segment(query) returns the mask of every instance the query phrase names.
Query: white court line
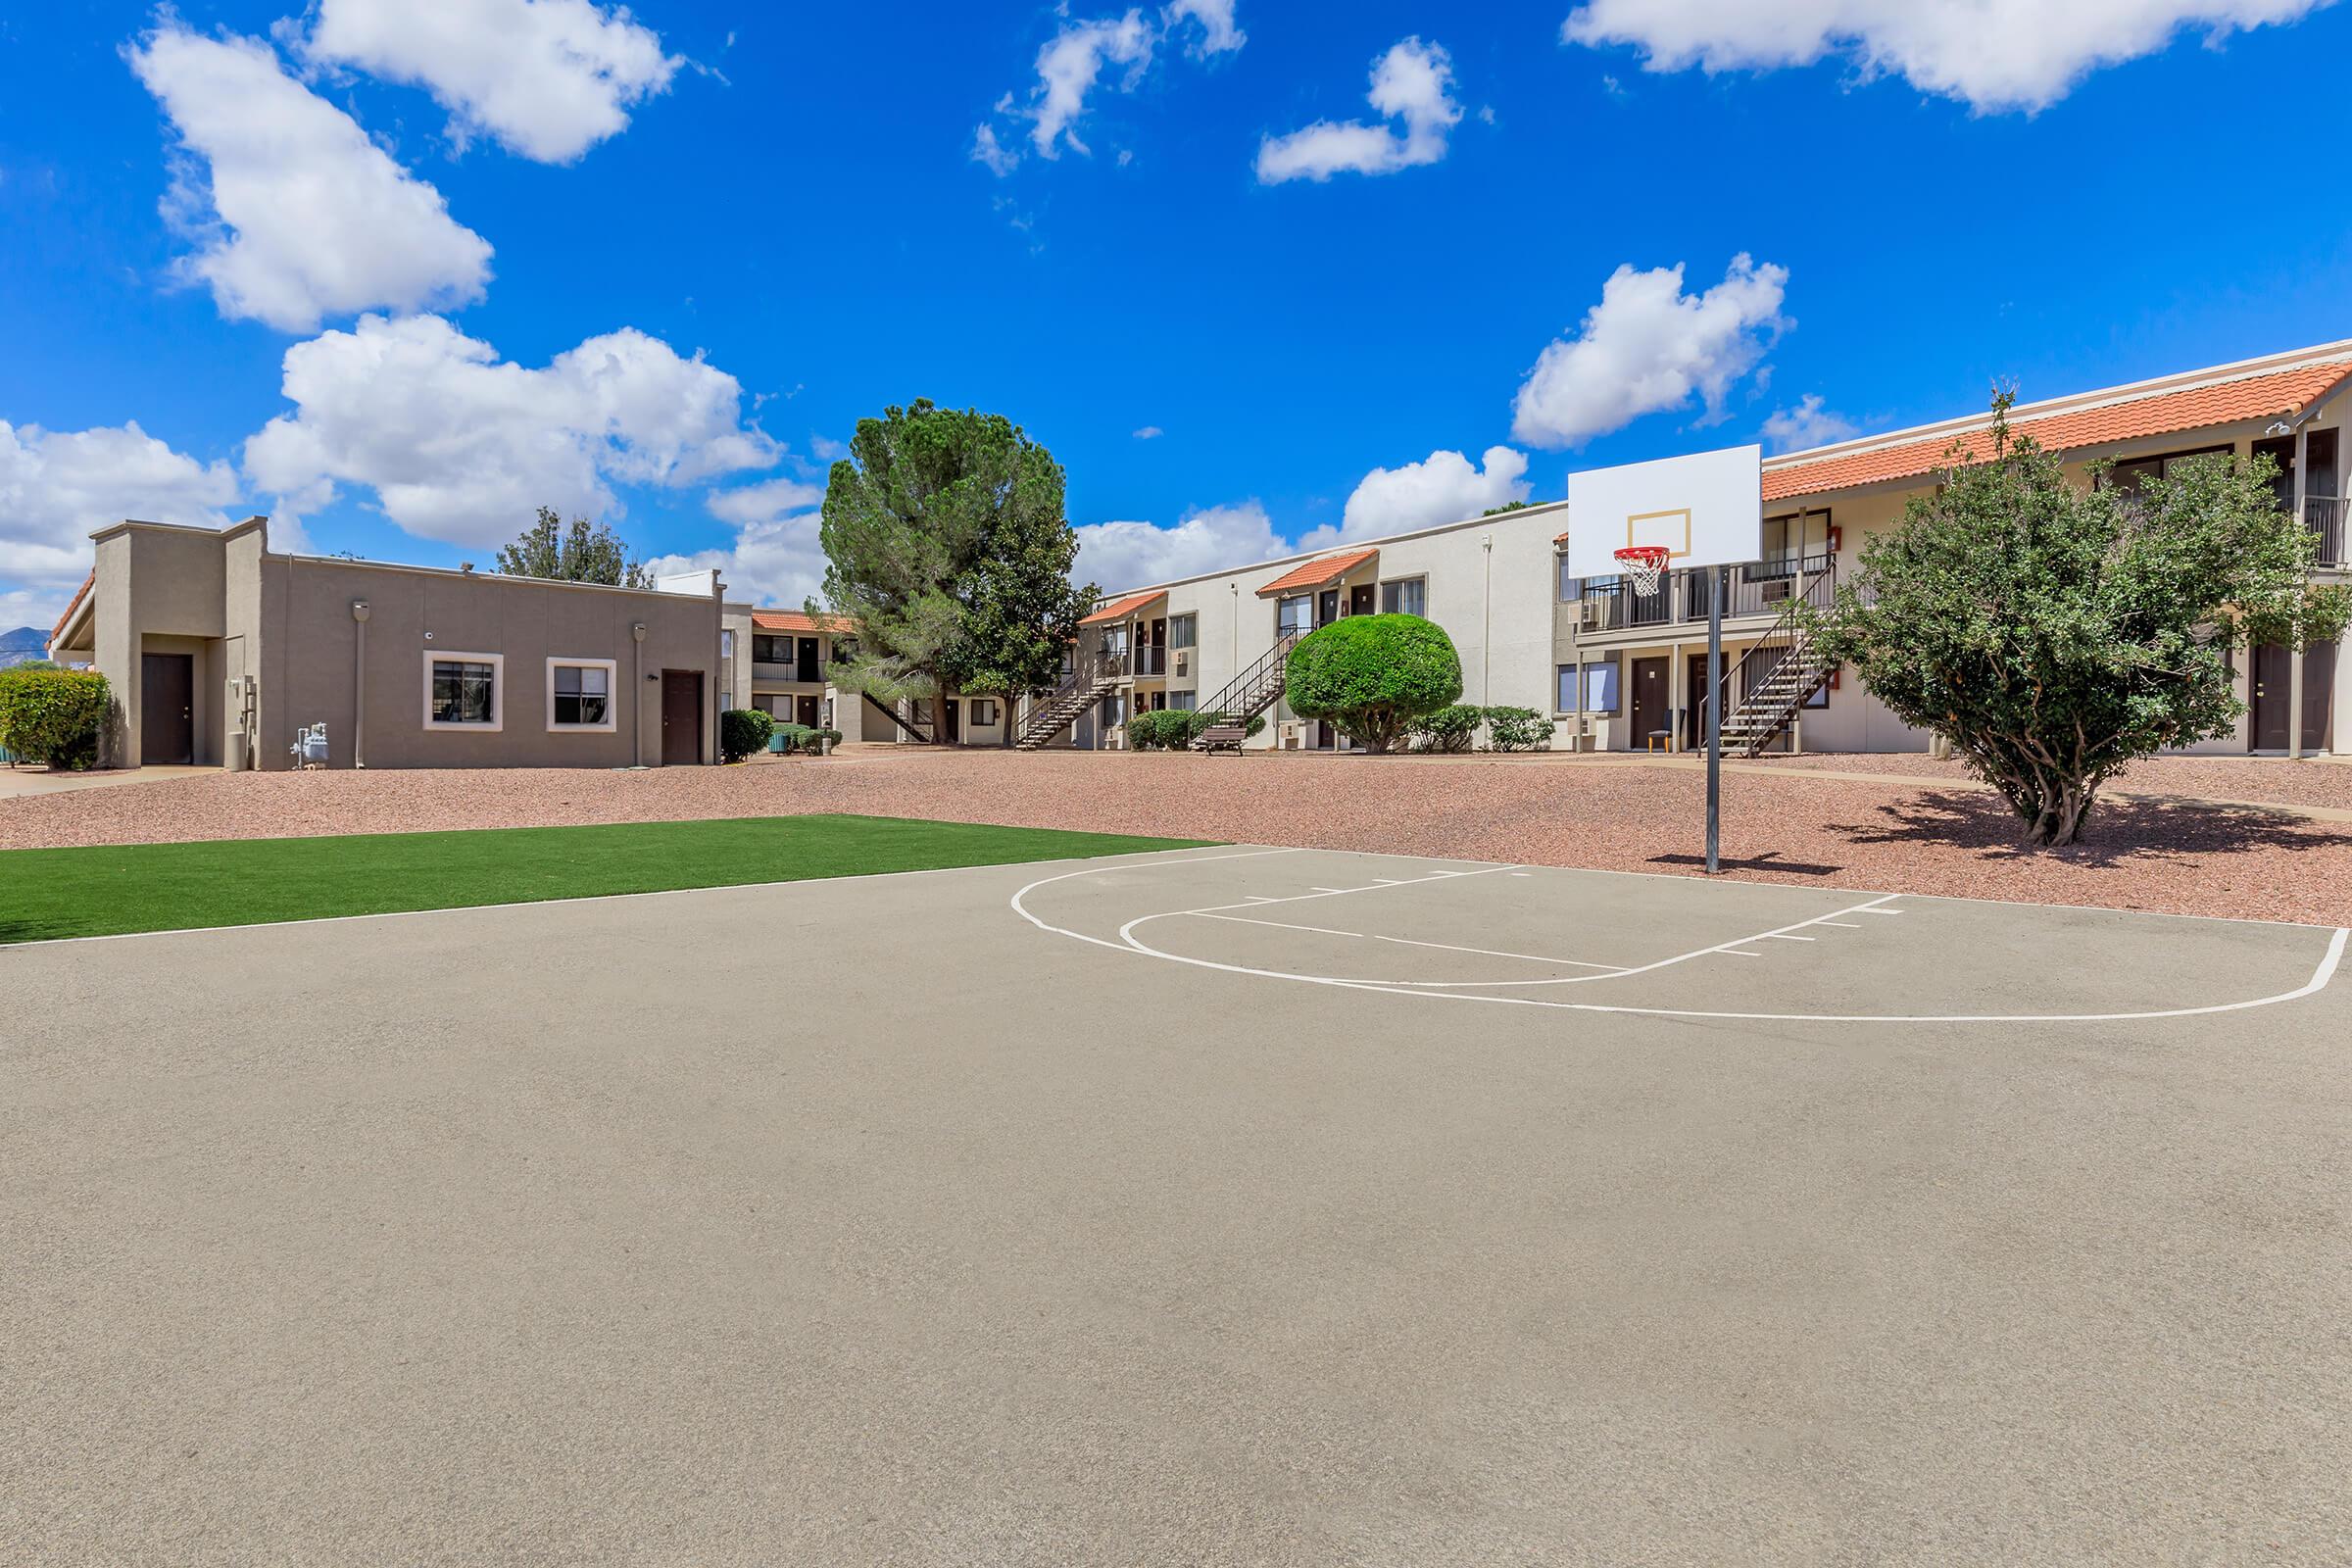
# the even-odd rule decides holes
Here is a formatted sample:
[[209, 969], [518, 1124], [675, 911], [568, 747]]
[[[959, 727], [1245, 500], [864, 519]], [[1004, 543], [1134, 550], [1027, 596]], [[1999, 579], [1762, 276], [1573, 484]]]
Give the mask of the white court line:
[[1832, 926], [1846, 929], [1862, 929], [1860, 922], [1850, 922], [1826, 919], [1818, 923], [1825, 926]]
[[1796, 942], [1812, 942], [1819, 939], [1811, 937], [1800, 936], [1785, 933], [1776, 933], [1774, 939]]
[[[1416, 940], [1372, 933], [1360, 933], [1284, 922], [1257, 919], [1226, 913], [1201, 913], [1198, 917], [1202, 918], [1417, 947], [1550, 964], [1616, 972], [1622, 970], [1623, 966]], [[1491, 982], [1407, 982], [1415, 984], [1434, 986], [1462, 984], [1477, 985], [1513, 986], [1529, 983], [1520, 981]]]
[[1733, 956], [1746, 957], [1758, 957], [1763, 956], [1760, 953], [1743, 949], [1732, 948], [1717, 950], [1725, 956]]
[[[1102, 873], [1099, 864], [1033, 881], [1012, 894], [1007, 906], [1039, 930], [1107, 949], [1213, 970], [1391, 995], [1422, 997], [1428, 1000], [1705, 1020], [1882, 1024], [2122, 1022], [2209, 1015], [2251, 1009], [2299, 1000], [2324, 990], [2337, 974], [2352, 930], [2336, 928], [2309, 980], [2297, 988], [2264, 997], [2197, 1006], [2127, 1012], [2053, 1014], [1842, 1014], [1778, 1013], [1627, 1005], [1421, 989], [1386, 983], [1257, 970], [1161, 952], [1134, 940], [1125, 926], [1118, 942], [1054, 925], [1032, 912], [1024, 902], [1032, 892], [1054, 883]], [[1720, 950], [1710, 948], [1616, 975], [1584, 977], [1579, 980], [1616, 979]], [[1833, 912], [1854, 913], [1902, 895], [1886, 894], [1867, 905]], [[2070, 913], [2080, 906], [2050, 906]], [[1832, 923], [1829, 916], [1801, 924]], [[1263, 898], [1257, 903], [1296, 902]], [[1181, 863], [1155, 859], [1149, 864]], [[1200, 858], [1234, 858], [1241, 855]]]

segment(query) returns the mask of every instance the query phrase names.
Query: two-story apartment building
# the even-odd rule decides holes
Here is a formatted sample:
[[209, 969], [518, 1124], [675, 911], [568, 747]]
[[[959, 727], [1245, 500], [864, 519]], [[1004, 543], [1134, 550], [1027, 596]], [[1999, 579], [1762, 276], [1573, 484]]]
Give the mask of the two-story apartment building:
[[[1788, 620], [1791, 601], [1822, 602], [1853, 568], [1865, 540], [1900, 519], [1908, 500], [1933, 488], [1956, 441], [1984, 451], [1989, 416], [1978, 415], [1771, 458], [1763, 465], [1761, 559], [1731, 570], [1725, 606], [1727, 742], [1783, 750], [1877, 752], [1924, 749], [1928, 737], [1900, 723], [1844, 670], [1803, 668]], [[2339, 580], [2352, 573], [2347, 548], [2341, 432], [2352, 408], [2352, 340], [2024, 405], [2010, 411], [2011, 429], [2060, 453], [2070, 473], [2087, 485], [2092, 464], [2113, 462], [2104, 483], [2132, 484], [2197, 454], [2268, 455], [2277, 464], [2278, 503], [2299, 514], [2317, 538], [2323, 577]], [[1623, 577], [1575, 580], [1557, 557], [1553, 705], [1564, 732], [1604, 750], [1682, 749], [1699, 745], [1711, 569], [1671, 572], [1656, 595], [1638, 595]], [[2248, 713], [2236, 734], [2196, 751], [2317, 754], [2352, 744], [2352, 732], [2337, 723], [2336, 694], [2352, 688], [2345, 651], [2330, 644], [2292, 660], [2282, 648], [2255, 649], [2236, 674]]]
[[1020, 745], [1116, 746], [1126, 717], [1150, 709], [1214, 710], [1270, 720], [1252, 748], [1333, 749], [1346, 744], [1328, 725], [1299, 717], [1282, 699], [1282, 671], [1289, 651], [1303, 634], [1344, 616], [1380, 612], [1419, 613], [1445, 626], [1462, 661], [1465, 703], [1547, 710], [1550, 702], [1551, 551], [1565, 505], [1555, 503], [1131, 588], [1110, 595], [1083, 620], [1070, 674], [1060, 691], [1023, 707], [1014, 731]]

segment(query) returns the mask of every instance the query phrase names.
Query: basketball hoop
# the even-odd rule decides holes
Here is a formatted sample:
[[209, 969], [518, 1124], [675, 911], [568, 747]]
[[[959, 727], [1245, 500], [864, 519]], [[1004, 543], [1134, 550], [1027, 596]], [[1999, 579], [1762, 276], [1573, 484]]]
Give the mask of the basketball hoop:
[[1654, 595], [1659, 589], [1671, 552], [1664, 546], [1641, 545], [1622, 548], [1612, 552], [1638, 594], [1643, 597]]

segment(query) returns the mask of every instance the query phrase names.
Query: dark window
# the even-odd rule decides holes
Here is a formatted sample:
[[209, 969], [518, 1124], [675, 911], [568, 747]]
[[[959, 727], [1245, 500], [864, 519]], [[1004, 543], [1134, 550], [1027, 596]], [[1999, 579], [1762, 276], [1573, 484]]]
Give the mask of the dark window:
[[1388, 613], [1399, 613], [1426, 616], [1426, 578], [1415, 577], [1381, 584], [1382, 612]]
[[431, 721], [446, 724], [489, 724], [495, 721], [496, 669], [492, 664], [467, 662], [435, 661], [433, 665]]
[[[610, 674], [603, 666], [560, 665], [554, 670], [554, 706], [553, 722], [559, 725], [598, 726], [607, 723], [610, 710]], [[731, 704], [731, 694], [721, 694], [722, 709]]]
[[1195, 646], [1197, 631], [1196, 617], [1191, 613], [1170, 617], [1168, 624], [1167, 645], [1176, 649], [1188, 649]]
[[2136, 457], [2117, 462], [2108, 472], [2106, 482], [2128, 492], [2136, 492], [2152, 480], [2170, 475], [2175, 466], [2190, 459], [2218, 454], [2227, 455], [2235, 451], [2232, 445], [2224, 444]]

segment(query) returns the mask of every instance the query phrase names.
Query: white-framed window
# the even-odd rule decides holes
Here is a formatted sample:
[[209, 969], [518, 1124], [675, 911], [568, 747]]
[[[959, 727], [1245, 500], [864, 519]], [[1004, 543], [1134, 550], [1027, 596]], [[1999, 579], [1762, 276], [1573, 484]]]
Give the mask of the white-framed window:
[[1169, 617], [1167, 633], [1167, 646], [1173, 649], [1188, 649], [1196, 646], [1197, 630], [1197, 617], [1190, 612]]
[[970, 723], [976, 727], [994, 726], [999, 721], [998, 703], [995, 699], [973, 698], [968, 701], [968, 714]]
[[[1586, 663], [1582, 666], [1585, 689], [1583, 708], [1587, 712], [1615, 713], [1619, 706], [1619, 664], [1613, 660]], [[1557, 667], [1556, 712], [1573, 711], [1577, 706], [1576, 665], [1562, 664]]]
[[[611, 732], [615, 729], [614, 693], [617, 666], [613, 660], [566, 658], [550, 658], [547, 662], [547, 727], [550, 732]], [[722, 693], [722, 711], [730, 699]]]
[[1426, 616], [1426, 577], [1415, 577], [1385, 582], [1381, 586], [1381, 609], [1384, 613], [1403, 613], [1418, 616]]
[[1295, 633], [1303, 634], [1312, 628], [1312, 604], [1309, 595], [1285, 596], [1277, 601], [1277, 637]]
[[735, 632], [731, 629], [722, 629], [720, 635], [720, 650], [722, 661], [732, 662], [735, 651]]
[[1191, 690], [1179, 690], [1167, 692], [1167, 705], [1170, 709], [1190, 711], [1197, 710], [1198, 692]]
[[428, 650], [423, 657], [424, 729], [433, 730], [449, 729], [493, 732], [503, 730], [503, 654], [439, 652]]

